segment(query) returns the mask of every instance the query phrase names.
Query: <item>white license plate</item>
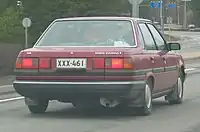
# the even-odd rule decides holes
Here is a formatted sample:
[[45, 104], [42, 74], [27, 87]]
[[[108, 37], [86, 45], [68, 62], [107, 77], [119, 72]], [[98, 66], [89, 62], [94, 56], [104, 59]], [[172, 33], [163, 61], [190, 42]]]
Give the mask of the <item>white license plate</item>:
[[87, 66], [87, 59], [85, 59], [79, 58], [81, 59], [77, 58], [76, 59], [74, 58], [75, 59], [69, 58], [71, 59], [57, 59], [56, 62], [56, 67], [59, 68], [77, 68], [75, 69], [80, 68], [86, 68]]

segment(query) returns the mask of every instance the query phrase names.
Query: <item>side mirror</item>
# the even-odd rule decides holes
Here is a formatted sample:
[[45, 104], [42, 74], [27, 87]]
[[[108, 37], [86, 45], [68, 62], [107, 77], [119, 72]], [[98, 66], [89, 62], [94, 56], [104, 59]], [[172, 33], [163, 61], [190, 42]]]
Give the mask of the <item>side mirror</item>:
[[173, 50], [181, 50], [181, 47], [179, 43], [168, 43], [168, 47], [170, 51]]

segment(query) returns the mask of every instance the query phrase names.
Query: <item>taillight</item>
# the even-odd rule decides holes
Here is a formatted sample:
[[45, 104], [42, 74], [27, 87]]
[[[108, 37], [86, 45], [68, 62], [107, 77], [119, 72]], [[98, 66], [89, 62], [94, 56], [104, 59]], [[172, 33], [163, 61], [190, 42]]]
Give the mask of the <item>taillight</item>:
[[127, 58], [123, 59], [123, 65], [124, 69], [132, 69], [133, 67], [133, 63], [132, 58]]
[[37, 69], [38, 67], [38, 59], [36, 58], [22, 58], [21, 63], [21, 68], [24, 69]]
[[123, 59], [111, 59], [111, 68], [115, 69], [119, 69], [123, 68]]
[[16, 63], [16, 69], [39, 69], [37, 68], [42, 69], [46, 69], [50, 68], [50, 59], [48, 58], [39, 58], [41, 59], [37, 58], [17, 58]]
[[40, 58], [39, 61], [39, 69], [49, 69], [50, 67], [50, 58]]
[[22, 67], [22, 59], [21, 58], [17, 58], [15, 66], [16, 69], [21, 69]]
[[106, 68], [111, 69], [132, 69], [133, 67], [133, 63], [131, 58], [108, 58], [105, 60], [106, 64], [105, 63]]
[[105, 65], [104, 58], [94, 58], [93, 61], [93, 68], [98, 69], [104, 69]]

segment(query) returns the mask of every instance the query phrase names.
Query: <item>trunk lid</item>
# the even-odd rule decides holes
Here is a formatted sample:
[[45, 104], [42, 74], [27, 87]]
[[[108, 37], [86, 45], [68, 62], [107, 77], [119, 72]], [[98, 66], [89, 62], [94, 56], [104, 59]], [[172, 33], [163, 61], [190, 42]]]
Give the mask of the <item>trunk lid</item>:
[[22, 53], [23, 57], [48, 57], [52, 58], [69, 57], [97, 57], [95, 56], [102, 57], [108, 57], [112, 56], [117, 57], [123, 57], [123, 53], [129, 48], [117, 48], [111, 47], [107, 48], [103, 47], [63, 47], [65, 48], [59, 47], [41, 47], [37, 47], [35, 48], [31, 48], [26, 50]]

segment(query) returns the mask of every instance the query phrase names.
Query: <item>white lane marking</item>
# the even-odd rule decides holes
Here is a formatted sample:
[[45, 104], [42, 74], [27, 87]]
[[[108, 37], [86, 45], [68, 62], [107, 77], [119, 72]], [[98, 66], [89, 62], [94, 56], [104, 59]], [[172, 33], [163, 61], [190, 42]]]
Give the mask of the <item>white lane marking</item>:
[[185, 72], [196, 70], [196, 68], [188, 68], [184, 70], [186, 71]]
[[8, 102], [18, 100], [24, 99], [24, 97], [14, 97], [16, 98], [12, 98], [4, 99], [0, 100], [0, 103]]

